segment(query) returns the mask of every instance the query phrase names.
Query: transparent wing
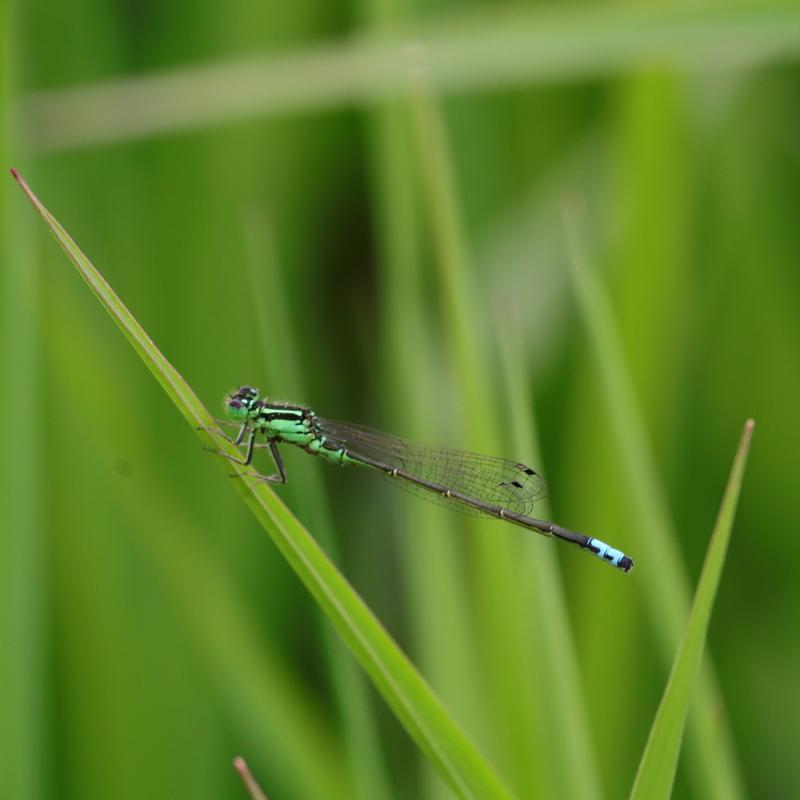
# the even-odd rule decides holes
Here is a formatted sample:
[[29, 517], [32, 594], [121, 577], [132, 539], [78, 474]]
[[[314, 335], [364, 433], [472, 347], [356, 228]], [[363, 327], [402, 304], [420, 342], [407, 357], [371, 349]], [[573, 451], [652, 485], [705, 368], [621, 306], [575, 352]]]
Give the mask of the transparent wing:
[[[328, 440], [348, 450], [353, 456], [361, 455], [447, 489], [529, 517], [535, 503], [546, 495], [546, 485], [542, 477], [527, 465], [509, 460], [454, 449], [421, 445], [358, 425], [316, 417], [317, 428]], [[490, 515], [413, 483], [400, 479], [395, 482], [404, 488], [427, 499], [466, 513], [482, 516]]]

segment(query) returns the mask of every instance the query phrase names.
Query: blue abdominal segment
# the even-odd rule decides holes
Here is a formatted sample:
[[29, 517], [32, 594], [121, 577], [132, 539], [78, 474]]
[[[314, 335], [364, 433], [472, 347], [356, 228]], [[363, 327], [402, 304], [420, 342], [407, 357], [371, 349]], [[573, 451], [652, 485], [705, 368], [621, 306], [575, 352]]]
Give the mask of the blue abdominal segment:
[[587, 543], [586, 548], [599, 558], [628, 573], [633, 567], [633, 561], [621, 551], [596, 538], [591, 538]]

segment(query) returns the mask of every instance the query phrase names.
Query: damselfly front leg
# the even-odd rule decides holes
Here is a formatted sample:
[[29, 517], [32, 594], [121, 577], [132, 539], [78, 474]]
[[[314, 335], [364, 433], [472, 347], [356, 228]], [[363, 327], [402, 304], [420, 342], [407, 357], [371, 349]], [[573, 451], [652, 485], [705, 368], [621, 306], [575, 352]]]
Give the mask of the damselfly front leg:
[[264, 444], [256, 444], [257, 428], [249, 428], [247, 424], [239, 426], [239, 432], [235, 440], [228, 437], [220, 431], [210, 428], [202, 428], [216, 433], [235, 445], [240, 446], [247, 435], [246, 453], [244, 459], [237, 458], [223, 451], [209, 447], [205, 449], [242, 466], [250, 466], [256, 448], [269, 448], [274, 462], [278, 472], [267, 476], [257, 472], [241, 474], [237, 473], [231, 474], [232, 478], [247, 477], [253, 478], [261, 482], [277, 483], [282, 484], [287, 482], [285, 468], [275, 439], [270, 439]]
[[[203, 426], [199, 426], [195, 429], [208, 432], [219, 436], [229, 442], [237, 445], [241, 444], [248, 426], [234, 421], [214, 418], [214, 422], [219, 426], [234, 427], [238, 428], [239, 432], [235, 440], [222, 431], [217, 427]], [[215, 453], [219, 451], [207, 447], [205, 449]]]
[[228, 454], [223, 451], [209, 447], [205, 447], [206, 450], [217, 454], [235, 463], [245, 466], [249, 466], [252, 460], [255, 444], [255, 439], [258, 431], [254, 428], [250, 428], [246, 425], [242, 425], [238, 434], [234, 441], [220, 432], [216, 432], [231, 443], [237, 446], [241, 445], [245, 435], [249, 432], [246, 455], [244, 460], [239, 459]]
[[269, 439], [267, 443], [262, 445], [251, 445], [248, 449], [249, 458], [252, 460], [252, 449], [256, 447], [260, 448], [265, 447], [269, 447], [273, 460], [278, 472], [272, 475], [267, 476], [257, 472], [246, 473], [242, 475], [235, 474], [230, 477], [247, 477], [252, 478], [260, 482], [265, 482], [283, 484], [287, 483], [285, 468], [275, 439]]

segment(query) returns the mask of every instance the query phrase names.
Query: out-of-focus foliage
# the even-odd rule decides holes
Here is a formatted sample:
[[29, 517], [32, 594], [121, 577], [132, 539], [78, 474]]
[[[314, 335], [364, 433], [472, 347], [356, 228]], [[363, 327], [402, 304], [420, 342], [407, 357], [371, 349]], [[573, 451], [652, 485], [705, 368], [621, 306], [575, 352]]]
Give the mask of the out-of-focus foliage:
[[[475, 524], [357, 472], [325, 468], [299, 451], [285, 453], [290, 483], [280, 490], [519, 797], [620, 796], [628, 793], [668, 674], [743, 422], [753, 416], [759, 425], [712, 621], [706, 663], [678, 768], [677, 797], [787, 796], [798, 783], [798, 562], [795, 410], [800, 387], [800, 154], [796, 144], [800, 13], [787, 4], [711, 5], [651, 13], [594, 5], [555, 12], [503, 3], [117, 3], [79, 0], [69, 4], [6, 4], [2, 17], [2, 164], [18, 166], [208, 406], [239, 383], [401, 435], [521, 458], [547, 474], [552, 518], [610, 541], [638, 559], [628, 578], [574, 550], [499, 523]], [[269, 798], [450, 796], [342, 648], [302, 586], [44, 232], [9, 179], [2, 190], [0, 556], [0, 794], [16, 798], [241, 797], [231, 757], [245, 754]], [[571, 274], [562, 218], [565, 197], [594, 283], [591, 299], [610, 312], [599, 328]], [[114, 107], [117, 133], [104, 140], [102, 110]], [[150, 91], [137, 94], [124, 81], [146, 75]]]

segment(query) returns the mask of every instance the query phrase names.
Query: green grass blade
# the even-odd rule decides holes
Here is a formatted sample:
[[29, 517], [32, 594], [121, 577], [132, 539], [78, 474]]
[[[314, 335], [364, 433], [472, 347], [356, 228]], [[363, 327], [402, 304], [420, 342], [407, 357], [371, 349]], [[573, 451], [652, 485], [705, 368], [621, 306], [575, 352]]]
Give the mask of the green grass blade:
[[670, 797], [672, 788], [685, 724], [699, 670], [711, 615], [726, 555], [754, 425], [750, 419], [745, 426], [711, 539], [686, 630], [650, 733], [631, 794], [633, 800], [647, 800]]
[[[267, 213], [248, 216], [245, 233], [249, 245], [247, 263], [265, 377], [269, 384], [282, 387], [287, 396], [301, 398], [309, 396], [300, 365], [302, 360], [296, 346], [299, 321], [291, 317], [291, 305], [281, 271], [271, 226]], [[350, 768], [355, 778], [357, 797], [373, 800], [392, 797], [373, 708], [365, 679], [329, 626], [325, 625], [321, 631], [330, 669], [332, 683], [341, 713], [342, 725]], [[338, 551], [330, 515], [330, 505], [320, 470], [321, 464], [317, 459], [307, 459], [302, 472], [303, 504], [307, 522], [313, 529], [318, 539], [332, 557], [338, 561]], [[277, 341], [282, 343], [278, 353], [269, 345]]]
[[[136, 531], [135, 549], [142, 552], [155, 590], [160, 586], [177, 614], [177, 623], [196, 649], [203, 672], [209, 676], [237, 742], [257, 742], [259, 750], [280, 765], [282, 775], [302, 796], [353, 800], [354, 791], [340, 737], [314, 696], [309, 694], [295, 665], [273, 644], [260, 616], [243, 600], [241, 586], [215, 550], [197, 532], [204, 527], [199, 515], [172, 496], [168, 470], [153, 451], [154, 441], [135, 414], [127, 415], [125, 440], [118, 443], [129, 456], [147, 465], [147, 486], [136, 488], [128, 482], [109, 481], [103, 469], [109, 457], [104, 451], [103, 412], [108, 407], [119, 408], [125, 403], [126, 366], [113, 356], [113, 348], [97, 342], [98, 321], [87, 317], [75, 301], [77, 296], [65, 289], [67, 274], [49, 277], [48, 290], [58, 301], [47, 306], [50, 331], [70, 330], [70, 336], [45, 336], [47, 370], [69, 419], [80, 420], [81, 437], [96, 443], [87, 456], [86, 468], [101, 495], [109, 493], [118, 521]], [[74, 359], [74, 352], [92, 352], [92, 360]], [[71, 602], [52, 588], [56, 602]], [[202, 599], [198, 599], [198, 587], [202, 587]], [[64, 549], [76, 548], [67, 541]]]
[[[373, 108], [369, 118], [370, 156], [380, 264], [380, 294], [383, 347], [379, 362], [383, 365], [381, 378], [383, 414], [401, 431], [420, 441], [434, 439], [444, 421], [440, 402], [441, 379], [436, 338], [421, 301], [424, 274], [413, 160], [408, 141], [407, 104], [399, 99]], [[430, 503], [407, 504], [399, 501], [396, 511], [403, 534], [396, 542], [402, 558], [405, 593], [408, 598], [411, 636], [415, 655], [433, 684], [469, 732], [487, 731], [483, 686], [479, 656], [480, 648], [471, 619], [470, 591], [462, 557], [458, 515], [443, 515]], [[426, 798], [449, 797], [449, 790], [431, 769], [421, 776]]]
[[[468, 247], [458, 200], [455, 172], [439, 101], [430, 90], [425, 74], [414, 75], [410, 101], [410, 121], [419, 167], [419, 183], [434, 253], [434, 262], [440, 290], [438, 300], [442, 315], [442, 331], [456, 392], [461, 440], [478, 452], [491, 452], [499, 437], [495, 402], [486, 378], [489, 360], [487, 340], [475, 323], [475, 289], [469, 267]], [[515, 572], [514, 539], [497, 536], [491, 522], [470, 520], [468, 541], [481, 567], [474, 574], [472, 593], [478, 619], [478, 635], [483, 644], [483, 694], [488, 702], [488, 720], [492, 733], [493, 754], [519, 795], [530, 797], [530, 774], [535, 769], [527, 752], [523, 761], [517, 757], [532, 738], [529, 722], [519, 705], [517, 688], [526, 678], [521, 660], [515, 658], [520, 628], [516, 624], [521, 603], [516, 595], [517, 581], [509, 577]]]
[[791, 4], [750, 2], [734, 5], [713, 3], [640, 8], [620, 6], [533, 10], [521, 6], [502, 9], [504, 13], [448, 14], [430, 24], [405, 27], [390, 35], [357, 38], [300, 53], [236, 61], [35, 94], [29, 100], [26, 136], [35, 152], [53, 152], [115, 141], [132, 140], [244, 118], [343, 107], [374, 99], [405, 88], [409, 41], [425, 42], [425, 60], [432, 86], [441, 91], [461, 91], [538, 84], [615, 74], [646, 63], [715, 70], [768, 61], [795, 59], [800, 49], [800, 14]]
[[[569, 645], [570, 636], [562, 597], [555, 577], [540, 583], [542, 564], [533, 567], [521, 553], [531, 553], [551, 543], [498, 535], [491, 522], [477, 524], [475, 544], [481, 568], [477, 573], [477, 601], [482, 618], [488, 676], [485, 692], [491, 703], [497, 735], [505, 761], [502, 768], [513, 777], [515, 789], [528, 798], [543, 790], [542, 769], [559, 795], [577, 798], [593, 798], [601, 795], [588, 730], [574, 698], [564, 701], [564, 715], [554, 723], [547, 751], [531, 756], [531, 743], [538, 740], [542, 713], [535, 703], [520, 702], [529, 678], [529, 662], [516, 656], [519, 652], [536, 653], [543, 662], [544, 691], [560, 710], [565, 687], [563, 677], [578, 673]], [[490, 323], [482, 327], [486, 314], [478, 299], [482, 295], [470, 262], [458, 199], [455, 172], [440, 104], [429, 88], [425, 74], [414, 80], [411, 109], [421, 169], [421, 187], [425, 197], [436, 251], [444, 324], [460, 401], [464, 439], [478, 451], [491, 452], [500, 440], [501, 404], [489, 375], [493, 375]], [[554, 615], [541, 623], [548, 646], [541, 649], [532, 628], [530, 598], [524, 587], [534, 581], [542, 590], [540, 610], [545, 608]]]
[[[234, 486], [289, 563], [326, 613], [411, 736], [458, 795], [467, 798], [510, 798], [511, 794], [477, 750], [453, 721], [439, 700], [315, 541], [266, 485], [243, 479], [234, 481]], [[59, 223], [40, 202], [16, 171], [11, 172], [81, 275], [183, 415], [195, 427], [213, 425], [212, 418], [192, 389], [162, 354], [133, 316]], [[238, 458], [240, 454], [233, 445], [204, 431], [197, 434], [206, 443]], [[221, 458], [220, 465], [227, 472], [234, 468], [242, 475], [247, 471]]]
[[[50, 759], [47, 745], [51, 738], [47, 723], [46, 631], [45, 516], [42, 433], [38, 425], [19, 425], [18, 395], [11, 387], [25, 387], [33, 401], [28, 412], [37, 418], [40, 412], [41, 385], [37, 312], [39, 304], [38, 266], [34, 254], [34, 239], [29, 219], [23, 219], [11, 197], [12, 185], [6, 184], [0, 192], [0, 324], [0, 472], [0, 672], [0, 796], [33, 800], [43, 796]], [[25, 139], [17, 135], [17, 112], [23, 48], [20, 35], [21, 9], [17, 4], [4, 4], [0, 13], [0, 160], [8, 163], [14, 153], [18, 157]]]
[[[525, 623], [534, 633], [521, 640], [534, 648], [526, 657], [526, 664], [536, 665], [535, 685], [520, 691], [522, 696], [534, 692], [536, 712], [529, 713], [537, 722], [540, 751], [547, 759], [550, 786], [539, 796], [602, 797], [588, 718], [588, 708], [582, 688], [579, 663], [569, 618], [565, 590], [557, 564], [557, 548], [545, 546], [534, 550], [528, 548], [525, 553], [529, 578], [525, 585], [531, 599], [525, 604], [531, 618]], [[501, 335], [500, 350], [507, 396], [512, 439], [523, 452], [531, 454], [531, 463], [543, 464], [536, 425], [536, 411], [524, 372], [520, 367], [525, 361], [519, 315], [511, 313], [509, 323]], [[550, 502], [545, 498], [537, 507], [542, 518], [552, 519]]]
[[[570, 271], [601, 376], [611, 429], [621, 451], [621, 468], [625, 479], [629, 526], [638, 532], [636, 547], [625, 550], [638, 559], [637, 576], [647, 569], [647, 580], [640, 583], [646, 612], [655, 632], [655, 641], [666, 664], [679, 644], [690, 603], [688, 580], [678, 552], [676, 535], [648, 441], [642, 410], [637, 400], [608, 297], [587, 263], [571, 209], [565, 214]], [[707, 658], [701, 670], [702, 701], [695, 704], [689, 719], [690, 748], [688, 761], [692, 779], [701, 796], [728, 798], [744, 797], [728, 724], [720, 710], [724, 706], [711, 660]], [[624, 539], [620, 546], [627, 549]]]

